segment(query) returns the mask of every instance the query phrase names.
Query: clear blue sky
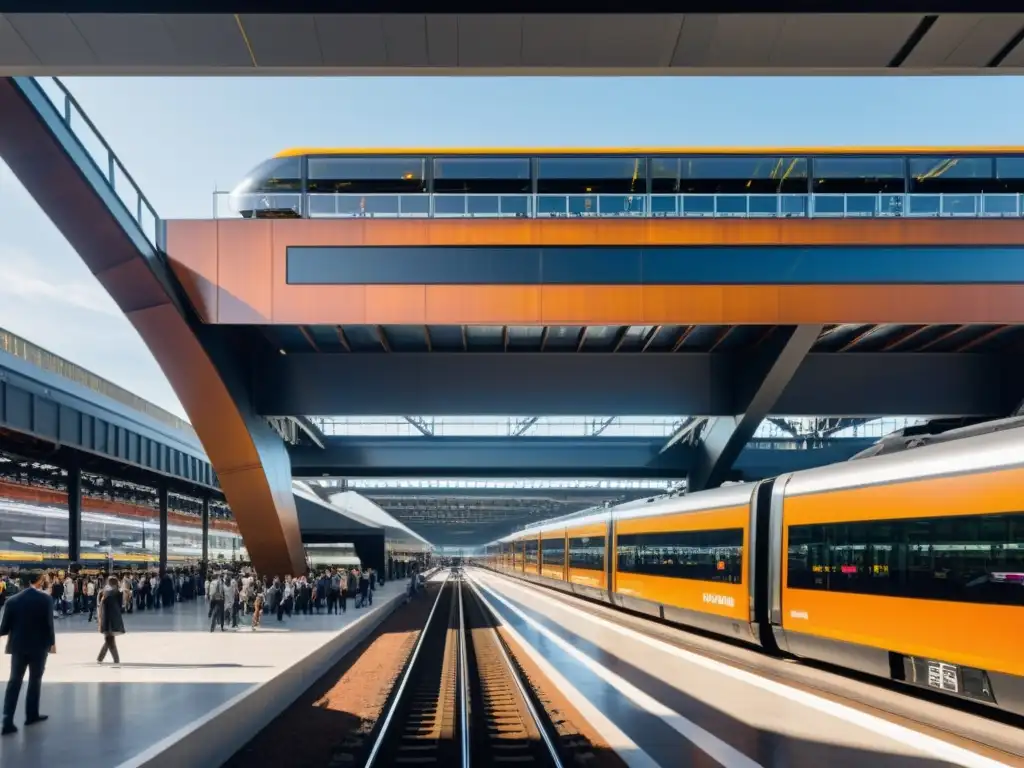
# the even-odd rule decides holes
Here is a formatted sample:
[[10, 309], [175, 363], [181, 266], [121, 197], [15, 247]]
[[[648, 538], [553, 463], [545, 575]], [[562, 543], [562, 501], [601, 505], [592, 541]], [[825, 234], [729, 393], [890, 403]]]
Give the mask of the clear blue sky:
[[[543, 79], [332, 78], [310, 79], [71, 79], [66, 82], [163, 217], [209, 217], [213, 188], [228, 189], [258, 162], [282, 148], [295, 145], [374, 146], [416, 146], [817, 145], [1010, 145], [1024, 142], [1024, 78], [746, 78], [724, 79], [645, 78]], [[63, 239], [5, 167], [0, 164], [0, 324], [179, 414], [179, 404], [142, 342]]]

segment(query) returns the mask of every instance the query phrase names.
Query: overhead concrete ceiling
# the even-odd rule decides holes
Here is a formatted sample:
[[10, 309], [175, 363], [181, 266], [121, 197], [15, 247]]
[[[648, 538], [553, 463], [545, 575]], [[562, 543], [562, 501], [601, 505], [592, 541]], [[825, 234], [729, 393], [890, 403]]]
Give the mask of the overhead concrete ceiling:
[[370, 74], [561, 74], [829, 74], [1020, 73], [1024, 68], [1024, 13], [827, 13], [419, 14], [211, 13], [10, 13], [0, 16], [0, 75], [180, 74], [185, 75]]

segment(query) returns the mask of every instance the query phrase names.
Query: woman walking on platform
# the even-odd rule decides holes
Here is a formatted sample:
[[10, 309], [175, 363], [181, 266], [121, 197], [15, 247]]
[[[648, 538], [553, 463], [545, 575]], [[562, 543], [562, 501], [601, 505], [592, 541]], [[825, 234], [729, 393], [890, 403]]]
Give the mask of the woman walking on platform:
[[120, 605], [120, 598], [117, 577], [109, 577], [108, 585], [103, 591], [99, 600], [98, 623], [100, 633], [104, 635], [104, 644], [97, 659], [97, 663], [102, 663], [108, 651], [110, 651], [115, 664], [120, 664], [119, 655], [115, 640], [116, 635], [124, 634], [125, 630]]

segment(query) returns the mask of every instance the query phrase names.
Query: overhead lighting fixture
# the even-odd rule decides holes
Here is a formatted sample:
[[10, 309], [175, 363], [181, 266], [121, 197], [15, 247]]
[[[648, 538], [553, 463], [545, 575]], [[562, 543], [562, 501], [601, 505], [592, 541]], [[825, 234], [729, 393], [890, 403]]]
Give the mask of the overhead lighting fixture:
[[279, 349], [279, 353], [282, 355], [286, 355], [287, 354], [285, 350], [283, 349]]

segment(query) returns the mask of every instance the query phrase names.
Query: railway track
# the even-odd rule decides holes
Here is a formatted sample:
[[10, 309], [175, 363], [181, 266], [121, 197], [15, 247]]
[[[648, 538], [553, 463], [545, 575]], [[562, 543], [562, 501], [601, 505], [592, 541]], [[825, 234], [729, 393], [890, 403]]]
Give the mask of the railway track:
[[564, 757], [573, 758], [574, 745], [561, 743], [536, 691], [525, 681], [519, 667], [510, 654], [489, 611], [466, 584], [460, 571], [452, 573], [440, 590], [426, 626], [392, 695], [385, 717], [381, 721], [365, 764], [366, 768], [389, 768], [393, 766], [440, 766], [444, 768], [505, 765], [562, 768]]

